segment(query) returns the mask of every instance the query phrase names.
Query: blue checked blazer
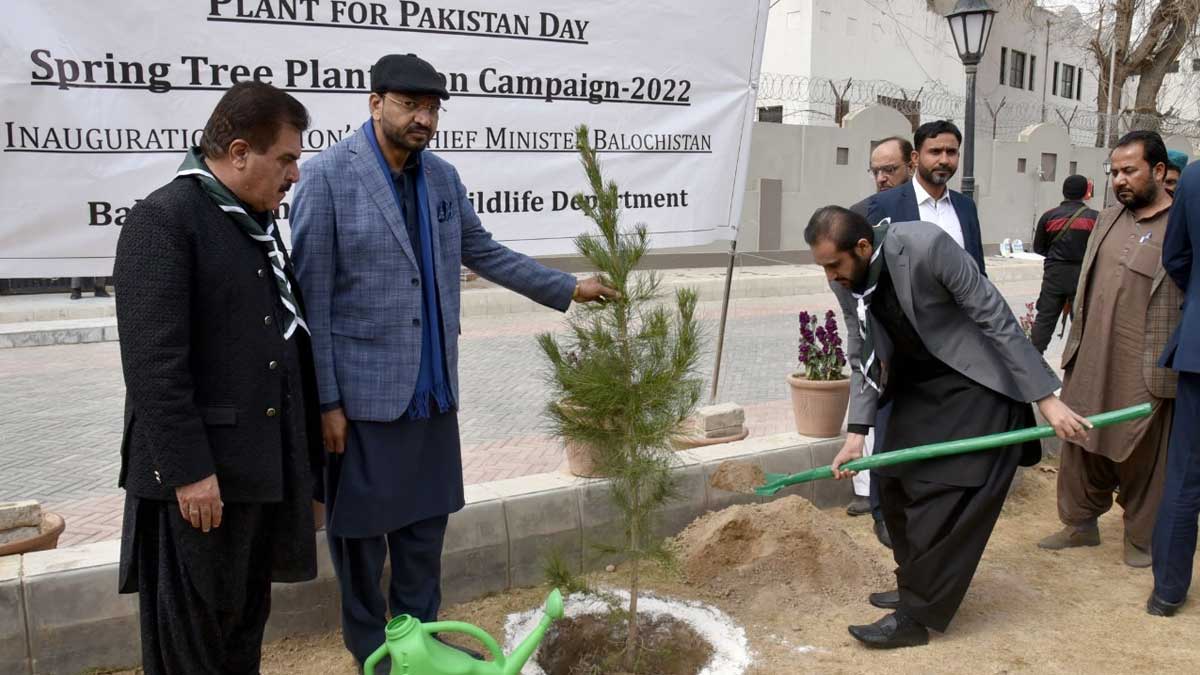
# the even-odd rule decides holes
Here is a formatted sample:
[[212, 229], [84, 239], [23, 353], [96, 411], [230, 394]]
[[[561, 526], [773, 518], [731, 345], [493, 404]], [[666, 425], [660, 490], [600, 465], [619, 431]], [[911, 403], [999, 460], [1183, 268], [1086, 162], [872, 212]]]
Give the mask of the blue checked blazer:
[[[340, 401], [348, 419], [391, 422], [401, 416], [409, 404], [417, 380], [421, 350], [421, 283], [414, 250], [386, 174], [360, 131], [304, 163], [290, 213], [295, 270], [306, 301], [306, 319], [311, 331], [321, 405]], [[546, 267], [496, 242], [475, 213], [458, 173], [452, 165], [425, 150], [423, 160], [435, 246], [434, 256], [447, 368], [456, 401], [460, 399], [457, 370], [460, 327], [460, 266], [464, 264], [485, 278], [562, 312], [569, 308], [576, 281], [572, 275]]]

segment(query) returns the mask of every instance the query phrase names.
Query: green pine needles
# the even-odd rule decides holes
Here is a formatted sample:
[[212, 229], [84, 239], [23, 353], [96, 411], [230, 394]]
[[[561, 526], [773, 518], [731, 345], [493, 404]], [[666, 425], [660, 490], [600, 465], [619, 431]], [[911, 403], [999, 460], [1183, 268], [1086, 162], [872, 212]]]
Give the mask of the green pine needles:
[[674, 460], [669, 438], [680, 433], [701, 397], [702, 381], [695, 371], [701, 351], [701, 336], [695, 316], [697, 297], [694, 289], [677, 289], [673, 303], [658, 301], [660, 277], [652, 272], [634, 272], [648, 249], [649, 239], [644, 223], [622, 231], [617, 186], [612, 180], [606, 183], [586, 126], [576, 128], [577, 146], [591, 192], [576, 195], [584, 214], [595, 223], [599, 234], [583, 234], [574, 239], [577, 249], [600, 273], [605, 283], [620, 293], [619, 299], [582, 305], [568, 317], [568, 334], [560, 339], [549, 333], [538, 335], [538, 342], [553, 368], [549, 378], [556, 397], [545, 410], [558, 436], [591, 449], [599, 471], [611, 481], [611, 497], [625, 524], [623, 544], [605, 549], [629, 560], [630, 619], [623, 668], [635, 673], [638, 646], [637, 605], [639, 562], [670, 559], [661, 539], [654, 534], [655, 515], [679, 494], [671, 470]]

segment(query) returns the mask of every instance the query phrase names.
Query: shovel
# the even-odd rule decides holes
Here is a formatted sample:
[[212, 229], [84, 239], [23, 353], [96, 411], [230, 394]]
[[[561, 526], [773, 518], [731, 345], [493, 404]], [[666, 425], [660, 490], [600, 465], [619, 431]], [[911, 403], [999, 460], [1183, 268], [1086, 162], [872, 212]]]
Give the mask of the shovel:
[[[910, 462], [1003, 447], [1054, 436], [1056, 432], [1048, 425], [953, 441], [930, 444], [878, 454], [853, 460], [842, 465], [841, 470], [860, 471]], [[794, 474], [766, 473], [766, 483], [754, 490], [757, 495], [771, 496], [786, 486], [833, 477], [831, 466], [827, 465]], [[1096, 429], [1148, 416], [1153, 411], [1150, 403], [1138, 405], [1099, 414], [1087, 418]]]

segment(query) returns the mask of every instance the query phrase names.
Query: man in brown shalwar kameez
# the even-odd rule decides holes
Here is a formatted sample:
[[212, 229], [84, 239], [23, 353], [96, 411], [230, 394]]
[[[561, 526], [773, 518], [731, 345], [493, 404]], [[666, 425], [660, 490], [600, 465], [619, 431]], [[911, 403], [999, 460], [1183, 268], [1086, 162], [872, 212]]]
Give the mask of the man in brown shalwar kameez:
[[1167, 162], [1166, 150], [1157, 132], [1135, 131], [1124, 136], [1110, 155], [1113, 188], [1120, 204], [1102, 211], [1083, 260], [1072, 329], [1063, 355], [1064, 383], [1061, 400], [1084, 416], [1149, 402], [1154, 413], [1131, 423], [1091, 430], [1084, 445], [1064, 442], [1057, 486], [1059, 515], [1066, 527], [1041, 541], [1038, 546], [1051, 550], [1100, 544], [1097, 518], [1111, 508], [1114, 495], [1124, 510], [1124, 563], [1133, 567], [1149, 567], [1151, 538], [1162, 490], [1176, 385], [1176, 374], [1155, 364], [1177, 322], [1182, 297], [1177, 285], [1166, 279], [1162, 261], [1162, 243], [1172, 199], [1163, 188]]

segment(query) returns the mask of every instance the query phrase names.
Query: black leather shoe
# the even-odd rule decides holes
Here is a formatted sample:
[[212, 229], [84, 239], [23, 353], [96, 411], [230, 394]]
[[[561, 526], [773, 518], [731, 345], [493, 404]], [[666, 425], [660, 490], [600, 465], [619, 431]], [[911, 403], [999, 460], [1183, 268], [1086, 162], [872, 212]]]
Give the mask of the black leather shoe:
[[865, 515], [871, 513], [871, 507], [869, 499], [865, 497], [855, 497], [855, 499], [851, 501], [846, 510], [847, 515], [854, 517]]
[[848, 627], [850, 634], [868, 647], [878, 649], [889, 649], [927, 645], [929, 640], [928, 630], [918, 622], [902, 614], [894, 612], [871, 624], [863, 625], [853, 625]]
[[1174, 615], [1184, 602], [1174, 603], [1170, 603], [1159, 598], [1153, 591], [1146, 603], [1146, 610], [1148, 614], [1153, 616], [1170, 617]]
[[874, 533], [880, 543], [888, 549], [892, 549], [892, 543], [890, 535], [883, 520], [878, 520], [874, 522]]
[[873, 606], [881, 609], [890, 610], [894, 610], [899, 607], [900, 601], [898, 590], [891, 590], [891, 591], [872, 593], [868, 596], [869, 603]]

